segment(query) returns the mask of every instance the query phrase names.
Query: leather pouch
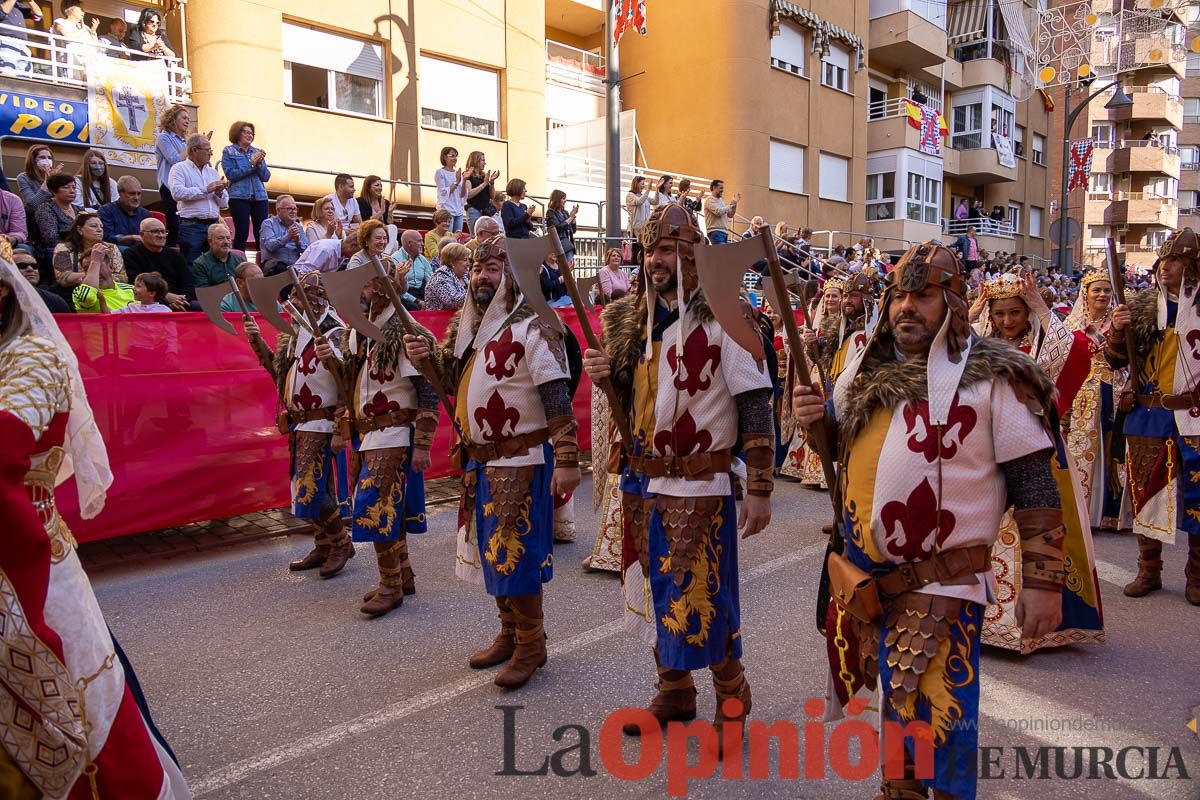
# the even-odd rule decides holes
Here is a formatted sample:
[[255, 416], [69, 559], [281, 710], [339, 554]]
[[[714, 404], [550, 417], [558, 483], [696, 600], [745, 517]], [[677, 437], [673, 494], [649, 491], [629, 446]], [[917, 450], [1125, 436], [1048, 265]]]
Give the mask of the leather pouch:
[[830, 585], [831, 598], [847, 613], [866, 624], [877, 624], [883, 617], [883, 610], [877, 584], [868, 574], [838, 553], [830, 553], [827, 562]]

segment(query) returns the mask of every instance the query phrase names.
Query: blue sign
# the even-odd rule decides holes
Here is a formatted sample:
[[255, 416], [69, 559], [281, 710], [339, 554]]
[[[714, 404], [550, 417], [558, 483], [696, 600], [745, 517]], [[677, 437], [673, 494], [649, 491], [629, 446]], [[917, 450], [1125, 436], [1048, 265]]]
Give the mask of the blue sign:
[[89, 114], [86, 100], [81, 102], [18, 92], [0, 91], [0, 135], [10, 135], [39, 140], [88, 142], [88, 130]]

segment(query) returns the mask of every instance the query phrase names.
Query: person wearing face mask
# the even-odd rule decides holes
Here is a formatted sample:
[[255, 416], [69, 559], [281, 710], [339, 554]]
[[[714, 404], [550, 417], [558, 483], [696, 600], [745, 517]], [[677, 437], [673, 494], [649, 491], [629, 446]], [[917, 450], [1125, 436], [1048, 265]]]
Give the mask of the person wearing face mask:
[[34, 145], [27, 151], [24, 171], [17, 176], [18, 190], [25, 207], [27, 219], [32, 219], [33, 211], [41, 204], [50, 198], [51, 194], [47, 186], [47, 181], [50, 176], [62, 172], [63, 166], [60, 162], [56, 167], [51, 149], [44, 145]]
[[115, 200], [118, 196], [117, 182], [109, 176], [108, 164], [103, 154], [99, 150], [91, 149], [85, 152], [78, 174], [75, 178], [76, 188], [76, 195], [73, 205], [78, 211], [85, 208], [96, 209]]

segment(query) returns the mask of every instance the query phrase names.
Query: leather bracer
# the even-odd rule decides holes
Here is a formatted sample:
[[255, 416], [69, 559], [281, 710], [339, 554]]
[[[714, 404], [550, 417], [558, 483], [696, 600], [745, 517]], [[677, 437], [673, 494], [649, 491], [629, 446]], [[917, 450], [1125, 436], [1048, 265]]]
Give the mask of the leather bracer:
[[432, 448], [437, 426], [438, 416], [438, 410], [419, 409], [416, 414], [413, 424], [413, 448], [427, 450]]
[[546, 422], [550, 433], [550, 440], [553, 448], [556, 467], [579, 467], [579, 454], [577, 438], [578, 423], [573, 416], [565, 415], [551, 418]]
[[1061, 589], [1066, 579], [1063, 546], [1066, 532], [1062, 520], [1061, 508], [1037, 508], [1014, 511], [1014, 516], [1021, 539], [1022, 577], [1022, 588], [1029, 588], [1056, 591]]
[[742, 457], [746, 464], [747, 472], [746, 493], [753, 496], [769, 497], [773, 491], [774, 481], [774, 443], [773, 438], [755, 434], [743, 434], [742, 439]]

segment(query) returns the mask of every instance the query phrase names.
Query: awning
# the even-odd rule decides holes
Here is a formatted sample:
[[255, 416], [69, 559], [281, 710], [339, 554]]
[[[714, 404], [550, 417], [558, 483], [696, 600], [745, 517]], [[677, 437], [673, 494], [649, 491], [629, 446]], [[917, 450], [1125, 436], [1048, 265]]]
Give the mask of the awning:
[[986, 25], [987, 15], [990, 10], [990, 0], [965, 0], [949, 6], [949, 10], [947, 30], [947, 43], [955, 44], [976, 39], [983, 38], [986, 34]]

